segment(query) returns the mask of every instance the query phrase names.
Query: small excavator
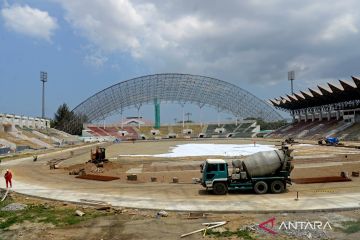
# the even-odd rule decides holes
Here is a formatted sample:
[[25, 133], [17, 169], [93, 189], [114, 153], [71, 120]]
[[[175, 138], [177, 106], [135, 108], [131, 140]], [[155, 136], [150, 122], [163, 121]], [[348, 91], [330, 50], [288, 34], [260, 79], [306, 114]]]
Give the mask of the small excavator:
[[88, 161], [97, 165], [97, 167], [102, 167], [104, 163], [109, 161], [110, 160], [106, 159], [106, 153], [105, 155], [106, 149], [101, 147], [96, 147], [95, 153], [91, 148], [91, 160]]

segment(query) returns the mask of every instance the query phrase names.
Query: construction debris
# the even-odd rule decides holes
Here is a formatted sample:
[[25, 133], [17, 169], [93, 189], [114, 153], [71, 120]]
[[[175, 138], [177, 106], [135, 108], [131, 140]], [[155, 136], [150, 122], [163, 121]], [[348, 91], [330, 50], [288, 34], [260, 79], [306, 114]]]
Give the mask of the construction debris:
[[76, 215], [82, 217], [84, 214], [85, 216], [85, 213], [79, 210], [76, 210], [75, 213]]
[[192, 182], [193, 184], [197, 184], [201, 182], [199, 178], [192, 178]]
[[190, 212], [188, 216], [188, 219], [196, 219], [205, 217], [205, 214], [202, 212]]
[[6, 198], [9, 192], [9, 189], [7, 189], [5, 193], [4, 194], [4, 195], [1, 200], [0, 202], [3, 202]]
[[59, 169], [59, 165], [55, 164], [51, 164], [50, 166], [50, 170], [57, 169]]
[[127, 175], [127, 180], [132, 181], [137, 181], [137, 175], [135, 174], [130, 174], [132, 175]]
[[283, 143], [290, 144], [297, 144], [300, 142], [296, 141], [295, 140], [295, 139], [291, 137], [289, 137], [285, 139]]
[[340, 175], [341, 177], [345, 178], [349, 178], [349, 176], [348, 172], [342, 171]]
[[23, 210], [27, 208], [27, 205], [26, 204], [18, 203], [13, 203], [9, 204], [1, 209], [1, 211], [19, 211]]
[[111, 209], [111, 205], [106, 205], [108, 206], [101, 206], [95, 209], [98, 210], [110, 210]]
[[85, 169], [83, 168], [79, 169], [75, 169], [69, 172], [69, 175], [82, 175], [79, 173], [84, 172], [85, 172]]
[[167, 217], [168, 215], [168, 213], [166, 211], [162, 210], [158, 212], [156, 216], [159, 217]]
[[[67, 156], [66, 158], [62, 158], [50, 160], [46, 163], [49, 165], [50, 169], [50, 170], [57, 169], [58, 169], [61, 162], [69, 158]], [[37, 155], [36, 158], [37, 160]], [[36, 161], [35, 159], [34, 161]]]
[[352, 180], [346, 177], [338, 176], [327, 176], [329, 177], [324, 177], [306, 178], [301, 178], [293, 179], [293, 182], [297, 184], [302, 184], [319, 183], [338, 182], [340, 182], [350, 181]]
[[103, 173], [104, 171], [102, 168], [96, 167], [92, 169], [91, 172], [96, 173]]
[[107, 176], [101, 175], [85, 174], [83, 175], [76, 176], [76, 178], [91, 180], [102, 181], [109, 181], [121, 179], [119, 177]]
[[183, 234], [180, 236], [181, 238], [191, 235], [195, 233], [204, 231], [205, 234], [206, 230], [216, 228], [224, 225], [228, 222], [224, 221], [222, 222], [217, 222], [205, 223], [201, 224], [207, 227], [188, 233], [184, 234]]

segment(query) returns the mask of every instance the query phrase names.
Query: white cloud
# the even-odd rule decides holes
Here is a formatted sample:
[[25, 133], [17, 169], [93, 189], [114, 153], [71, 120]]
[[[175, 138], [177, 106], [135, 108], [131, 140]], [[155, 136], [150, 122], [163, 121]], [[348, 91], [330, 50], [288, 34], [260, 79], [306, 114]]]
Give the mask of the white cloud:
[[12, 5], [1, 9], [1, 15], [4, 21], [7, 28], [13, 31], [32, 37], [36, 38], [43, 39], [50, 41], [54, 30], [58, 27], [56, 19], [50, 16], [48, 12], [33, 8], [27, 5], [23, 6], [17, 5]]
[[84, 62], [85, 64], [98, 69], [104, 67], [104, 65], [108, 62], [109, 58], [98, 48], [94, 47], [94, 46], [90, 44], [88, 45], [80, 47], [85, 54], [84, 58]]
[[356, 25], [356, 19], [354, 15], [350, 14], [345, 14], [333, 20], [326, 29], [322, 32], [321, 37], [322, 39], [327, 40], [333, 40], [337, 38], [345, 37], [349, 34], [356, 34], [360, 31]]
[[101, 50], [103, 54], [126, 53], [145, 64], [151, 72], [179, 72], [200, 74], [217, 77], [229, 81], [263, 85], [273, 85], [286, 79], [288, 69], [296, 66], [302, 79], [312, 79], [354, 75], [353, 69], [358, 69], [355, 63], [359, 61], [360, 51], [357, 35], [360, 21], [354, 11], [360, 7], [360, 2], [355, 0], [341, 1], [330, 4], [325, 0], [314, 1], [310, 0], [288, 2], [283, 0], [263, 1], [256, 0], [242, 1], [207, 1], [205, 5], [201, 0], [186, 1], [180, 0], [167, 1], [121, 0], [61, 0], [57, 0], [65, 10], [66, 18], [75, 31], [80, 33], [92, 44]]

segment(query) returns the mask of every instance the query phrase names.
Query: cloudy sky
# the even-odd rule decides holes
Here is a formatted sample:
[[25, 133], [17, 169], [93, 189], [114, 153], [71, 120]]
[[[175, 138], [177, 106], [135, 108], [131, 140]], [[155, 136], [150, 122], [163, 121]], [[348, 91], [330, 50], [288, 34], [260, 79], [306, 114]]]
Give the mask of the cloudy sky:
[[137, 0], [40, 0], [18, 1], [2, 0], [0, 14], [0, 112], [23, 114], [34, 116], [41, 116], [41, 83], [39, 79], [39, 71], [48, 71], [46, 114], [51, 117], [61, 103], [66, 102], [72, 108], [91, 95], [115, 83], [135, 77], [155, 73], [172, 72], [198, 74], [217, 78], [236, 84], [263, 99], [271, 98], [288, 93], [290, 88], [287, 79], [287, 71], [296, 70], [295, 89], [303, 89], [339, 79], [350, 79], [351, 75], [359, 76], [360, 49], [359, 44], [360, 15], [359, 17], [360, 2], [353, 0], [335, 1], [323, 0], [305, 0], [301, 1], [279, 0], [224, 1], [198, 0], [147, 1]]

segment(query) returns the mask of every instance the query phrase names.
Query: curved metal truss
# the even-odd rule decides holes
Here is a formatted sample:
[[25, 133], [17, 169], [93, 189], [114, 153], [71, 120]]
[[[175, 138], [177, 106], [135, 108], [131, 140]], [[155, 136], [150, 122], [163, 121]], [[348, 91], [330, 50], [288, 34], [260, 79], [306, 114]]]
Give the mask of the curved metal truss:
[[102, 120], [111, 115], [122, 113], [125, 109], [134, 107], [139, 109], [143, 104], [152, 103], [156, 100], [162, 102], [178, 103], [183, 104], [189, 103], [198, 105], [199, 107], [208, 106], [214, 107], [220, 111], [225, 111], [231, 113], [235, 116], [244, 118], [251, 117], [261, 118], [268, 121], [275, 121], [283, 118], [268, 104], [250, 93], [237, 86], [218, 79], [203, 76], [184, 74], [167, 73], [165, 74], [159, 74], [143, 76], [118, 83], [107, 88], [93, 95], [73, 109], [74, 114], [84, 115], [89, 122]]

